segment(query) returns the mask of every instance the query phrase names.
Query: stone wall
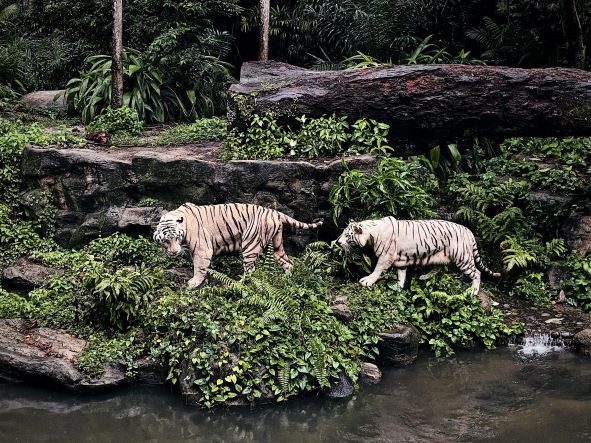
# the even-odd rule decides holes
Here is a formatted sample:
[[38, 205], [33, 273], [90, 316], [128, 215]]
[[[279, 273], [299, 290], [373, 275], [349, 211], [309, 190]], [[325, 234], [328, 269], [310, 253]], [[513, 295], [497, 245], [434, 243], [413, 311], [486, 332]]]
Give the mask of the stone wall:
[[[107, 235], [117, 231], [147, 234], [164, 209], [173, 209], [183, 203], [210, 204], [233, 202], [248, 202], [278, 209], [302, 221], [309, 221], [322, 216], [328, 221], [318, 235], [322, 238], [335, 239], [336, 228], [330, 221], [329, 192], [333, 182], [340, 174], [343, 168], [341, 160], [321, 161], [239, 161], [221, 162], [216, 159], [217, 144], [208, 144], [204, 146], [103, 149], [41, 148], [29, 147], [24, 151], [22, 167], [25, 191], [22, 202], [34, 213], [39, 202], [50, 202], [58, 208], [57, 221], [57, 238], [63, 245], [76, 246], [100, 235]], [[318, 234], [300, 233], [285, 236], [289, 239], [288, 248], [301, 247]], [[347, 160], [351, 166], [363, 169], [371, 167], [375, 162], [371, 156], [357, 156]]]

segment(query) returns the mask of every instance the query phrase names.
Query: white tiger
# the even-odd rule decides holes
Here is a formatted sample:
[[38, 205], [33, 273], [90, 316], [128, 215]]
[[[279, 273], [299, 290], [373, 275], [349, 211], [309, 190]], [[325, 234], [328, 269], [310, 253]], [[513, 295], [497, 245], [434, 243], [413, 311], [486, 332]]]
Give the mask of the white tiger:
[[398, 286], [403, 288], [406, 278], [406, 268], [411, 265], [443, 265], [453, 263], [472, 280], [473, 295], [479, 292], [481, 276], [479, 269], [495, 277], [499, 277], [501, 273], [494, 273], [485, 266], [481, 259], [473, 233], [466, 227], [455, 223], [441, 220], [398, 220], [390, 216], [377, 220], [368, 220], [360, 222], [351, 221], [337, 241], [340, 247], [346, 252], [354, 248], [371, 247], [378, 258], [377, 265], [371, 274], [360, 279], [360, 283], [365, 286], [371, 286], [379, 279], [383, 272], [393, 266], [397, 268]]

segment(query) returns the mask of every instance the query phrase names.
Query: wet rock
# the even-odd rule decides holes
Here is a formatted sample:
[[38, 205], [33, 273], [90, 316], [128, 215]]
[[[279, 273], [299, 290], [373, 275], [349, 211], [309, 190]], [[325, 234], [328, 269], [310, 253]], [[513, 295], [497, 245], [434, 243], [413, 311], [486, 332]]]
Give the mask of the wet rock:
[[345, 373], [341, 371], [338, 381], [333, 381], [330, 389], [324, 393], [330, 398], [345, 398], [350, 396], [356, 391], [351, 381]]
[[20, 258], [15, 265], [5, 268], [2, 274], [2, 283], [5, 288], [16, 291], [28, 291], [43, 284], [50, 276], [62, 273], [64, 272], [58, 269], [52, 268], [37, 264], [25, 258]]
[[136, 374], [133, 380], [134, 382], [144, 384], [155, 385], [164, 384], [166, 379], [166, 373], [162, 364], [148, 357], [149, 358], [142, 358], [136, 361]]
[[[188, 201], [197, 204], [211, 204], [231, 202], [251, 202], [274, 208], [305, 222], [323, 216], [327, 221], [319, 233], [310, 231], [293, 232], [284, 236], [288, 250], [298, 250], [314, 238], [334, 239], [339, 231], [326, 215], [331, 211], [328, 195], [334, 181], [344, 169], [340, 159], [326, 162], [312, 162], [297, 160], [265, 161], [238, 161], [222, 162], [216, 159], [222, 143], [209, 143], [197, 146], [128, 148], [112, 150], [50, 147], [46, 148], [27, 147], [23, 154], [22, 168], [25, 194], [44, 192], [51, 196], [51, 201], [58, 209], [56, 238], [62, 245], [79, 246], [100, 235], [107, 235], [118, 230], [148, 234], [151, 222], [158, 219], [157, 208], [139, 208], [139, 202], [146, 199], [156, 200], [161, 207], [174, 208]], [[367, 154], [346, 159], [350, 167], [369, 170], [375, 163], [375, 159]]]
[[585, 329], [575, 334], [573, 340], [573, 344], [576, 350], [580, 353], [584, 355], [591, 356], [591, 329]]
[[552, 289], [557, 290], [561, 290], [561, 282], [569, 277], [570, 274], [568, 268], [565, 266], [557, 264], [552, 264], [549, 268], [547, 272], [547, 276], [549, 285]]
[[352, 320], [354, 316], [350, 309], [346, 304], [342, 303], [337, 304], [333, 305], [332, 304], [331, 309], [335, 317], [342, 322], [347, 323]]
[[67, 110], [67, 104], [65, 99], [65, 95], [63, 95], [64, 90], [47, 90], [45, 91], [37, 91], [26, 94], [21, 99], [24, 104], [33, 109], [46, 109]]
[[407, 325], [397, 325], [384, 332], [378, 334], [380, 341], [378, 344], [379, 356], [379, 361], [392, 365], [405, 365], [413, 363], [416, 359], [418, 354], [419, 337], [419, 333], [413, 326]]
[[84, 376], [75, 366], [78, 358], [86, 345], [86, 341], [75, 337], [60, 330], [49, 328], [37, 327], [34, 322], [21, 319], [0, 319], [0, 373], [7, 377], [41, 383], [48, 383], [76, 391], [93, 391], [106, 389], [121, 385], [125, 382], [125, 376], [123, 371], [111, 365], [105, 365], [103, 375], [93, 380], [87, 380]]
[[481, 308], [486, 311], [490, 311], [492, 308], [491, 303], [489, 297], [483, 290], [479, 291], [478, 296], [480, 298], [481, 302]]
[[583, 255], [585, 255], [591, 251], [591, 215], [573, 215], [568, 218], [561, 228], [561, 232], [565, 239], [568, 247], [572, 249], [575, 249]]
[[376, 384], [380, 382], [382, 377], [382, 373], [378, 367], [378, 366], [372, 363], [364, 362], [361, 365], [361, 382], [365, 384], [372, 385]]

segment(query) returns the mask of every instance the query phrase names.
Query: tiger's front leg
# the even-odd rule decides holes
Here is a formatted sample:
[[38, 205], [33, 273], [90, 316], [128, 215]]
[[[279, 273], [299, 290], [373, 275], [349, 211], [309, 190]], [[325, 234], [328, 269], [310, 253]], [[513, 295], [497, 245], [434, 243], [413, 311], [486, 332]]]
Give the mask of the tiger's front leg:
[[367, 287], [371, 286], [381, 277], [382, 273], [389, 269], [393, 262], [389, 254], [385, 254], [380, 257], [373, 272], [369, 275], [360, 279], [359, 281], [362, 285]]
[[188, 282], [188, 288], [193, 289], [200, 287], [203, 283], [205, 279], [207, 273], [207, 269], [211, 263], [211, 259], [213, 254], [209, 254], [207, 252], [200, 254], [196, 254], [193, 256], [194, 272], [194, 276]]

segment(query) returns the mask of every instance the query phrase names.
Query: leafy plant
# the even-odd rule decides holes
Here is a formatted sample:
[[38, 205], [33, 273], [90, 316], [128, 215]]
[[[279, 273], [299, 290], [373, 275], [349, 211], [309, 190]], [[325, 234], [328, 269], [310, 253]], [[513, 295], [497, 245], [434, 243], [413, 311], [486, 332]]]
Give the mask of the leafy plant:
[[437, 187], [435, 179], [416, 161], [407, 161], [396, 158], [383, 156], [379, 158], [376, 168], [371, 173], [349, 168], [343, 163], [345, 169], [331, 190], [329, 199], [333, 206], [333, 217], [335, 221], [347, 210], [361, 209], [359, 216], [365, 218], [374, 218], [389, 215], [401, 218], [428, 218], [434, 215], [432, 208], [436, 202], [432, 194]]
[[306, 155], [310, 158], [316, 158], [320, 156], [332, 156], [339, 152], [343, 152], [343, 147], [349, 138], [347, 132], [349, 128], [346, 117], [342, 117], [338, 118], [334, 116], [326, 117], [326, 116], [313, 119], [304, 115], [296, 119], [301, 125], [294, 140], [288, 136], [287, 141], [293, 154]]
[[124, 132], [132, 134], [139, 134], [143, 128], [143, 124], [139, 119], [137, 111], [127, 106], [124, 106], [117, 109], [114, 109], [109, 107], [104, 109], [91, 123], [87, 128], [88, 131], [98, 132], [103, 131], [113, 134], [120, 132]]
[[[167, 118], [183, 115], [187, 112], [182, 100], [171, 86], [167, 84], [164, 73], [158, 68], [146, 62], [139, 51], [127, 47], [123, 52], [122, 58], [124, 75], [124, 94], [123, 101], [124, 105], [135, 110], [142, 121], [155, 121], [162, 122]], [[77, 111], [81, 113], [83, 121], [88, 122], [93, 121], [103, 108], [108, 108], [111, 103], [111, 67], [112, 61], [110, 55], [92, 55], [85, 60], [86, 69], [80, 72], [80, 76], [69, 81], [65, 93], [68, 103]]]
[[268, 160], [278, 158], [284, 155], [288, 139], [287, 134], [279, 125], [271, 112], [264, 115], [254, 115], [250, 121], [246, 130], [243, 133], [235, 129], [230, 132], [225, 142], [225, 149], [222, 154], [222, 158], [227, 159], [255, 159]]
[[573, 252], [569, 256], [566, 261], [569, 272], [569, 278], [562, 282], [563, 290], [564, 288], [568, 301], [575, 305], [579, 306], [587, 311], [591, 311], [591, 255], [583, 256], [577, 252]]

